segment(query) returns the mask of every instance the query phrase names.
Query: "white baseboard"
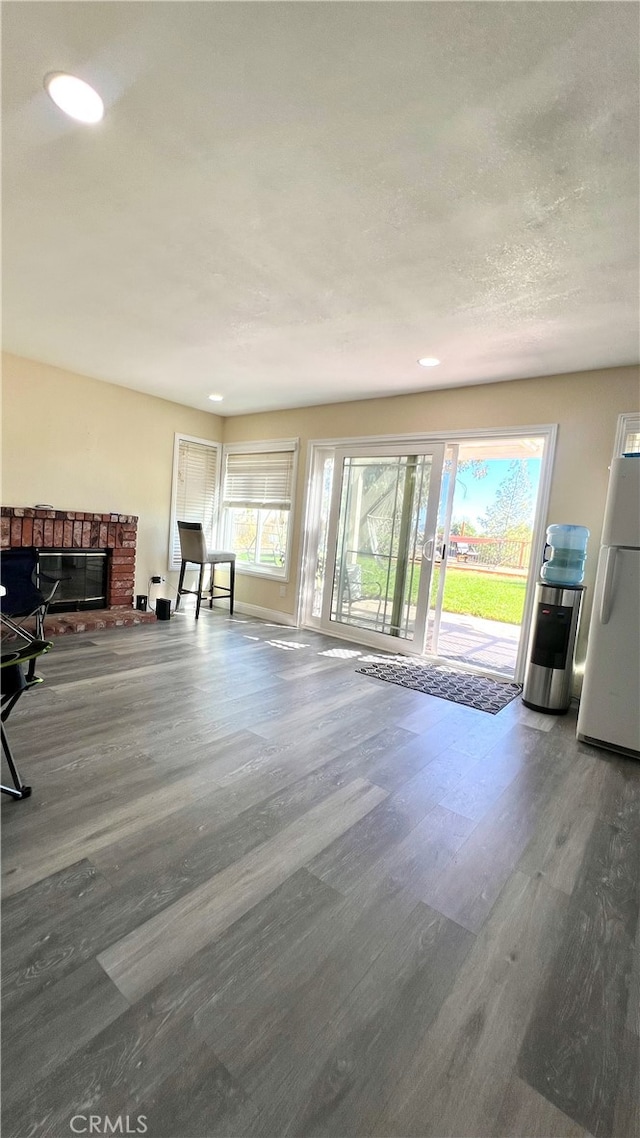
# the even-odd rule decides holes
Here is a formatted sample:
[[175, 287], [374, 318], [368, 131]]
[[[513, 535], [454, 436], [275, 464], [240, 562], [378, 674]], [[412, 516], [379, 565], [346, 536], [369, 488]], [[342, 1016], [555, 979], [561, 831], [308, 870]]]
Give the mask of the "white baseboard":
[[[238, 601], [234, 603], [234, 612], [290, 627], [297, 627], [297, 623], [293, 614], [286, 613]], [[221, 608], [228, 607], [228, 600], [222, 598], [220, 605]]]

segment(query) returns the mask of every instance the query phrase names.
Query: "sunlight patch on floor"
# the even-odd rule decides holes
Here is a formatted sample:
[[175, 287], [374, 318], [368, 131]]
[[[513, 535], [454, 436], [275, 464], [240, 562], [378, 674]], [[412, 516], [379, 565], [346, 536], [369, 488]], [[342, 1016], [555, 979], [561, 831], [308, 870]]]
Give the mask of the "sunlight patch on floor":
[[346, 659], [351, 658], [357, 658], [361, 655], [360, 651], [354, 650], [334, 648], [336, 649], [325, 650], [318, 653], [318, 655], [323, 656], [337, 658], [342, 658]]
[[290, 651], [308, 648], [309, 645], [296, 642], [290, 642], [278, 640], [270, 640], [266, 642], [272, 646], [279, 648], [282, 650]]

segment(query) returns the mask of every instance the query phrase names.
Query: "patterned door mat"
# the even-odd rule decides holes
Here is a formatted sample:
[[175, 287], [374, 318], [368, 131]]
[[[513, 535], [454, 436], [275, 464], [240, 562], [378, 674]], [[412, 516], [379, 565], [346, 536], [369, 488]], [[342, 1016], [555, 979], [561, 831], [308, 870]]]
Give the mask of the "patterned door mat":
[[458, 671], [442, 666], [405, 660], [396, 659], [371, 663], [356, 670], [362, 674], [376, 678], [480, 710], [495, 715], [520, 694], [522, 689], [518, 684], [499, 681], [486, 677]]

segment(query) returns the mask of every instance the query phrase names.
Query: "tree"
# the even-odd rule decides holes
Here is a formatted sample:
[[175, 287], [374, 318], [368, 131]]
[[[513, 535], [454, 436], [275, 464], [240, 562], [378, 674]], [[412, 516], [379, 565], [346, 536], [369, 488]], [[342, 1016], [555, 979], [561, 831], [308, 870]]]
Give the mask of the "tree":
[[[466, 459], [458, 462], [456, 469], [456, 497], [453, 504], [457, 501], [458, 489], [461, 489], [463, 499], [466, 499], [468, 486], [460, 474], [465, 472], [470, 473], [474, 480], [483, 480], [488, 474], [488, 465], [486, 461], [477, 459]], [[464, 527], [464, 536], [470, 536], [477, 535], [478, 530], [467, 518], [458, 516], [452, 519], [450, 531], [451, 535], [456, 536], [462, 535]], [[444, 465], [445, 476], [450, 475], [453, 465], [451, 459], [446, 458]], [[464, 509], [464, 501], [460, 505]], [[445, 484], [445, 497], [446, 495], [446, 482]]]
[[471, 472], [474, 479], [479, 480], [485, 478], [488, 474], [488, 465], [486, 461], [476, 459], [460, 460], [457, 465], [457, 474], [467, 471]]
[[[460, 474], [466, 472], [470, 473], [475, 480], [480, 480], [484, 478], [488, 475], [488, 465], [486, 461], [477, 459], [466, 459], [458, 461], [456, 468], [456, 480], [463, 486], [465, 485], [462, 479], [459, 478]], [[443, 469], [445, 475], [451, 472], [453, 464], [451, 458], [445, 458]]]
[[481, 521], [482, 528], [489, 535], [524, 539], [530, 537], [534, 498], [532, 485], [527, 468], [527, 460], [519, 459], [510, 462], [507, 473], [498, 486], [493, 504], [488, 509]]

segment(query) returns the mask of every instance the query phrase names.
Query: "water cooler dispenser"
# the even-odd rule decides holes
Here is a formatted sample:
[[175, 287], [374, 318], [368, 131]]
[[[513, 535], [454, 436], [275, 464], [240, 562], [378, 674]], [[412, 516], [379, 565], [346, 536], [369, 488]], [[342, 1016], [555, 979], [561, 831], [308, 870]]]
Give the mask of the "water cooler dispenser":
[[522, 698], [527, 707], [551, 714], [564, 714], [569, 709], [572, 689], [574, 655], [584, 588], [582, 584], [589, 531], [583, 526], [555, 525], [548, 528], [545, 556], [541, 570], [541, 580], [537, 585], [529, 646], [528, 661]]

